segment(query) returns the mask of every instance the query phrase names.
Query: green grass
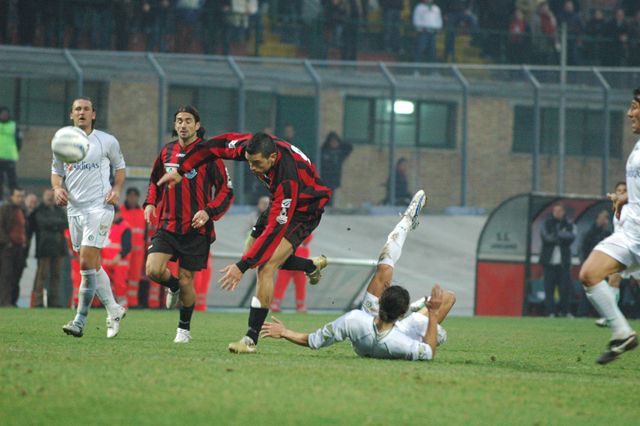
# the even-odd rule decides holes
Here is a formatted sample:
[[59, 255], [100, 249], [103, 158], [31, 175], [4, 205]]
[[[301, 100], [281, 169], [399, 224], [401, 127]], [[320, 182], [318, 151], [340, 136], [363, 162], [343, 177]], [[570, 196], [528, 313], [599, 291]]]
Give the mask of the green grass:
[[[246, 313], [196, 313], [192, 324], [194, 340], [188, 345], [173, 345], [178, 312], [131, 311], [124, 322], [120, 336], [113, 340], [105, 339], [104, 311], [93, 310], [84, 337], [79, 339], [64, 335], [60, 327], [73, 316], [70, 310], [31, 310], [1, 309], [0, 314], [0, 424], [258, 424], [350, 425], [451, 424], [522, 424], [533, 425], [560, 424], [640, 424], [640, 351], [630, 353], [606, 367], [594, 363], [610, 336], [587, 319], [481, 318], [449, 318], [445, 324], [450, 338], [431, 363], [360, 359], [346, 342], [317, 352], [282, 341], [262, 339], [257, 355], [239, 356], [228, 353], [225, 346], [245, 333]], [[310, 332], [335, 316], [286, 314], [279, 316], [292, 328]]]

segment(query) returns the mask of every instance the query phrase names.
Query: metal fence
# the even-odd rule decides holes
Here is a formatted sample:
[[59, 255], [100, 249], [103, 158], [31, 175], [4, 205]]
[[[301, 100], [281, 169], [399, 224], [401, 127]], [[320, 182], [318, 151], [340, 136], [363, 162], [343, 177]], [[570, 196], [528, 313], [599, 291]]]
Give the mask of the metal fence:
[[[468, 185], [469, 145], [478, 136], [469, 132], [470, 101], [490, 98], [525, 104], [533, 108], [533, 143], [531, 151], [530, 191], [551, 190], [541, 186], [540, 168], [541, 154], [557, 157], [557, 178], [554, 190], [559, 193], [565, 193], [565, 150], [566, 109], [573, 105], [602, 112], [602, 120], [597, 125], [602, 134], [601, 169], [601, 188], [603, 192], [609, 188], [608, 175], [611, 127], [610, 110], [624, 111], [629, 103], [631, 89], [640, 86], [640, 71], [634, 68], [612, 68], [533, 66], [433, 64], [333, 61], [175, 54], [47, 49], [0, 46], [0, 77], [6, 78], [60, 79], [75, 82], [77, 94], [82, 96], [85, 83], [89, 81], [157, 81], [158, 99], [157, 111], [158, 117], [157, 146], [164, 144], [169, 88], [173, 85], [235, 89], [237, 132], [246, 130], [247, 91], [257, 91], [278, 93], [292, 91], [314, 98], [313, 122], [315, 126], [314, 151], [312, 155], [317, 163], [321, 162], [320, 148], [326, 109], [322, 105], [322, 97], [329, 91], [336, 91], [343, 95], [371, 96], [391, 100], [391, 106], [399, 99], [446, 99], [457, 104], [455, 141], [449, 151], [455, 159], [459, 173], [458, 206], [470, 206]], [[395, 198], [395, 168], [398, 145], [396, 126], [398, 119], [394, 107], [388, 111], [388, 132], [380, 148], [386, 151], [388, 160], [386, 168], [389, 172], [391, 199]], [[541, 153], [542, 124], [541, 110], [548, 105], [558, 109], [558, 152]], [[424, 147], [408, 146], [416, 158], [425, 153]], [[423, 178], [414, 172], [413, 182], [417, 186]], [[235, 178], [242, 188], [243, 173], [237, 173]], [[427, 149], [427, 156], [434, 152]], [[243, 201], [241, 193], [238, 201]]]

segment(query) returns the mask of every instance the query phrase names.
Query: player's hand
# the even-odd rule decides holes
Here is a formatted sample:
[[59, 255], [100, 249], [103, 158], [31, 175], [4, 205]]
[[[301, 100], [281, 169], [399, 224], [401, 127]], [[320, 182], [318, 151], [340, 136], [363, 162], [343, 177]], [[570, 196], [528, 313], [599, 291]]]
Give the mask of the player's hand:
[[239, 269], [236, 264], [231, 264], [219, 271], [224, 273], [223, 277], [217, 282], [220, 283], [222, 289], [226, 290], [231, 291], [235, 290], [242, 277], [243, 273]]
[[182, 176], [175, 170], [171, 170], [173, 171], [165, 173], [158, 181], [156, 185], [161, 186], [167, 183], [169, 188], [173, 187], [182, 180]]
[[426, 305], [430, 313], [436, 313], [442, 304], [443, 300], [443, 291], [440, 285], [436, 284], [432, 289], [430, 297], [426, 303]]
[[63, 188], [59, 187], [55, 187], [57, 188], [54, 188], [54, 193], [55, 203], [60, 206], [66, 206], [68, 202], [68, 195], [67, 191]]
[[107, 204], [111, 204], [115, 206], [119, 205], [119, 191], [110, 191], [105, 200]]
[[279, 339], [283, 337], [285, 332], [286, 332], [286, 328], [283, 322], [278, 319], [274, 316], [270, 317], [274, 322], [265, 322], [262, 327], [260, 334], [263, 337], [269, 337]]
[[145, 207], [144, 212], [144, 217], [145, 221], [147, 224], [151, 224], [151, 217], [157, 217], [156, 208], [154, 205], [149, 204]]
[[201, 211], [196, 212], [192, 220], [192, 227], [196, 229], [198, 229], [203, 226], [208, 222], [209, 218], [209, 217], [208, 213], [204, 210], [199, 210]]

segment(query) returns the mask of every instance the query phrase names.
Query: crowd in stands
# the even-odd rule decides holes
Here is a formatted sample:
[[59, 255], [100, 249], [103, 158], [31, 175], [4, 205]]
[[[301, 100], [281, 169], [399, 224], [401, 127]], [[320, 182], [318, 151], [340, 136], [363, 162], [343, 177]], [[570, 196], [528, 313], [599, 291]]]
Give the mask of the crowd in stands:
[[296, 47], [295, 56], [351, 60], [360, 59], [364, 53], [378, 55], [377, 59], [425, 62], [454, 62], [461, 59], [456, 53], [456, 39], [461, 32], [467, 34], [470, 45], [477, 48], [479, 60], [496, 62], [556, 64], [559, 58], [561, 24], [566, 23], [568, 31], [568, 63], [574, 65], [634, 66], [640, 62], [640, 2], [628, 0], [313, 0], [10, 0], [0, 2], [0, 43], [52, 47], [216, 54], [261, 55], [261, 49], [268, 36]]

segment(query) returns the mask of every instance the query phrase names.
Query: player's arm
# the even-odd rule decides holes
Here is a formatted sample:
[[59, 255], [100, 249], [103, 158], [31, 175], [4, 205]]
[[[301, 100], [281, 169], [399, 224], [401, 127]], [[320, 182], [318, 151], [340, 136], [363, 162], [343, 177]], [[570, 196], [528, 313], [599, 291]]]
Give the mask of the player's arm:
[[162, 192], [158, 184], [158, 180], [162, 177], [163, 171], [162, 152], [156, 159], [153, 166], [149, 181], [147, 196], [143, 205], [145, 222], [149, 224], [151, 223], [151, 216], [156, 216], [156, 208], [162, 197]]
[[228, 210], [233, 202], [234, 196], [231, 179], [230, 178], [222, 160], [218, 159], [213, 167], [210, 168], [210, 172], [215, 188], [214, 197], [207, 205], [205, 210], [211, 220], [219, 220]]
[[427, 331], [423, 339], [424, 342], [430, 346], [432, 353], [432, 358], [435, 357], [437, 342], [437, 337], [438, 333], [437, 330], [439, 315], [439, 310], [442, 304], [443, 298], [443, 290], [437, 283], [432, 289], [430, 298], [427, 303], [429, 323], [428, 324]]
[[54, 191], [54, 196], [56, 204], [63, 206], [67, 205], [68, 199], [68, 194], [66, 190], [63, 186], [63, 177], [61, 174], [57, 174], [57, 170], [51, 173], [51, 185]]
[[286, 328], [283, 322], [278, 319], [274, 316], [272, 316], [272, 322], [265, 322], [262, 327], [261, 332], [261, 337], [269, 337], [277, 339], [283, 338], [291, 342], [301, 346], [309, 347], [309, 334], [294, 331]]
[[124, 167], [115, 171], [114, 183], [111, 190], [107, 196], [106, 201], [108, 204], [117, 205], [119, 204], [119, 197], [126, 178], [126, 171]]
[[272, 255], [284, 236], [284, 234], [290, 223], [295, 211], [297, 205], [298, 189], [298, 183], [294, 180], [285, 180], [277, 186], [269, 212], [266, 228], [262, 233], [255, 241], [250, 248], [236, 264], [239, 270], [243, 273], [250, 268], [254, 268], [267, 261]]

